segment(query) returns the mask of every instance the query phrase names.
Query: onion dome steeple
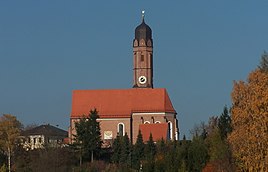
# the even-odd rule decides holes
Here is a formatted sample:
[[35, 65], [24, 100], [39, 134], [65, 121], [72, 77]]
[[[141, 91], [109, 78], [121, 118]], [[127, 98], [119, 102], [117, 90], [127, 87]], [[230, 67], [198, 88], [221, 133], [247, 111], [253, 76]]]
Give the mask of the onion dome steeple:
[[[142, 39], [143, 39], [146, 45], [141, 45], [144, 46], [152, 46], [152, 31], [150, 27], [146, 24], [144, 19], [145, 15], [144, 16], [144, 11], [142, 11], [142, 23], [138, 26], [136, 27], [135, 32], [135, 37], [134, 42], [136, 39], [139, 44]], [[150, 42], [148, 45], [148, 41]]]

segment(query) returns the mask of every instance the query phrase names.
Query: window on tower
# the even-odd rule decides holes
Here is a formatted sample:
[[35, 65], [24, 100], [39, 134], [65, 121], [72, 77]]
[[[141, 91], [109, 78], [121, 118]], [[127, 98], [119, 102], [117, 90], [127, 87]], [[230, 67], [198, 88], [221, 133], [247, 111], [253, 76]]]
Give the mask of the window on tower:
[[141, 55], [141, 61], [144, 61], [144, 55]]

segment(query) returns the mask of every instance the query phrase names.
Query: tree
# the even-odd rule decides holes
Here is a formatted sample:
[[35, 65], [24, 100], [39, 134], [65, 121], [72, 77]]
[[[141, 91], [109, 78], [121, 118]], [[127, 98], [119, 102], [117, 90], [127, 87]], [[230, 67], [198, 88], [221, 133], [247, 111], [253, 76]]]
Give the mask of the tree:
[[227, 107], [225, 106], [223, 110], [223, 112], [219, 118], [218, 121], [218, 126], [220, 134], [220, 135], [223, 140], [227, 138], [227, 133], [228, 135], [231, 131], [232, 130], [231, 125], [231, 117], [229, 115]]
[[[101, 136], [99, 122], [97, 122], [97, 118], [99, 118], [98, 113], [96, 109], [94, 109], [90, 111], [89, 117], [85, 117], [80, 120], [79, 122], [75, 123], [76, 133], [77, 131], [76, 137], [76, 141], [79, 145], [80, 143], [81, 148], [83, 151], [84, 156], [87, 158], [91, 157], [91, 162], [93, 162], [94, 157], [93, 157], [95, 152], [96, 154], [101, 148], [102, 141], [101, 140]], [[87, 153], [90, 152], [90, 155]]]
[[207, 147], [202, 137], [200, 136], [194, 136], [190, 145], [188, 149], [188, 171], [201, 171], [206, 164], [206, 163], [208, 159], [209, 158], [208, 153]]
[[139, 169], [140, 168], [141, 160], [145, 159], [144, 158], [144, 153], [145, 145], [143, 141], [143, 137], [141, 132], [139, 129], [139, 131], [135, 145], [133, 147], [132, 162], [133, 166], [135, 169]]
[[181, 158], [179, 155], [180, 151], [179, 149], [180, 147], [177, 141], [175, 140], [173, 141], [171, 141], [167, 142], [167, 151], [165, 157], [165, 171], [169, 172], [173, 172], [178, 171], [179, 167], [181, 164], [181, 162], [179, 161], [183, 160], [179, 158]]
[[64, 148], [58, 147], [59, 148], [45, 147], [44, 149], [40, 149], [30, 150], [26, 151], [22, 146], [18, 146], [15, 150], [14, 157], [15, 158], [14, 171], [25, 172], [37, 172], [35, 171], [42, 172], [52, 171], [63, 172], [67, 172], [74, 171], [73, 167], [74, 168], [77, 161], [76, 155], [70, 147], [62, 147]]
[[9, 172], [11, 171], [11, 157], [18, 138], [19, 137], [22, 126], [22, 125], [16, 118], [16, 117], [9, 114], [5, 114], [1, 117], [0, 118], [0, 146], [4, 151], [8, 158], [8, 168]]
[[148, 140], [146, 145], [145, 146], [145, 157], [146, 163], [144, 165], [144, 171], [154, 171], [155, 165], [155, 158], [156, 150], [156, 146], [153, 140], [152, 134], [150, 132], [149, 140]]
[[155, 156], [155, 171], [165, 171], [165, 167], [166, 165], [165, 160], [165, 156], [167, 152], [168, 148], [167, 150], [166, 144], [164, 139], [162, 137], [162, 139], [157, 141], [156, 145], [157, 151], [155, 152], [157, 152]]
[[266, 65], [267, 61], [265, 60], [267, 56], [263, 59], [259, 68], [249, 74], [247, 82], [240, 81], [238, 82], [234, 82], [233, 90], [231, 95], [233, 107], [232, 105], [231, 111], [232, 125], [233, 129], [231, 133], [228, 138], [231, 144], [234, 157], [241, 171], [266, 171], [268, 166], [268, 75], [266, 71], [267, 67]]
[[232, 170], [231, 159], [231, 154], [228, 143], [227, 144], [226, 139], [221, 137], [221, 135], [220, 131], [218, 127], [216, 127], [208, 136], [206, 140], [206, 143], [208, 147], [209, 163], [210, 164], [214, 167], [216, 171], [234, 171]]
[[188, 140], [186, 140], [186, 136], [184, 134], [183, 139], [180, 143], [178, 147], [177, 145], [177, 152], [179, 161], [178, 166], [179, 164], [179, 171], [185, 172], [190, 167], [188, 167], [189, 165], [188, 150], [191, 142]]
[[194, 137], [201, 136], [204, 140], [206, 137], [207, 133], [206, 128], [207, 130], [207, 127], [205, 123], [206, 122], [202, 122], [199, 124], [195, 124], [193, 128], [193, 129], [190, 130], [190, 134]]
[[124, 164], [130, 165], [131, 163], [130, 164], [131, 156], [130, 158], [131, 151], [131, 147], [129, 138], [126, 132], [124, 136], [122, 136], [121, 141], [121, 147], [120, 162]]
[[113, 153], [111, 159], [114, 163], [119, 163], [120, 159], [121, 149], [121, 135], [120, 137], [119, 133], [117, 133], [117, 136], [114, 140], [112, 145]]
[[148, 139], [147, 143], [145, 147], [145, 151], [147, 155], [148, 154], [152, 156], [153, 158], [155, 156], [156, 152], [156, 146], [153, 140], [152, 133], [150, 133], [149, 140]]
[[124, 171], [130, 167], [132, 162], [131, 156], [132, 150], [132, 146], [131, 144], [128, 136], [126, 132], [124, 136], [123, 136], [118, 133], [117, 132], [117, 136], [113, 143], [112, 147], [113, 153], [111, 158], [112, 162], [119, 164], [119, 167]]
[[266, 72], [267, 74], [268, 70], [268, 54], [265, 50], [261, 57], [261, 61], [259, 66], [258, 67], [262, 72]]

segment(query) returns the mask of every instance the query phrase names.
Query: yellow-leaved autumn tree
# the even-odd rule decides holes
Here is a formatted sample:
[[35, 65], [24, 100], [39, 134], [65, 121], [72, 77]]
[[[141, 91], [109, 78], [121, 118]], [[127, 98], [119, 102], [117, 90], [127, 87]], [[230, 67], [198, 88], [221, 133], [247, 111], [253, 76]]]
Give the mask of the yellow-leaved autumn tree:
[[234, 158], [237, 164], [239, 170], [244, 171], [268, 171], [268, 64], [268, 57], [266, 53], [262, 58], [261, 66], [249, 74], [247, 82], [241, 81], [235, 82], [231, 96], [233, 105], [231, 112], [232, 124], [233, 130], [229, 136], [228, 139], [231, 145]]
[[11, 157], [16, 144], [16, 142], [20, 134], [20, 129], [22, 128], [22, 124], [19, 122], [15, 116], [8, 114], [4, 114], [4, 115], [0, 117], [0, 149], [4, 151], [8, 158], [8, 171], [10, 172], [11, 170]]

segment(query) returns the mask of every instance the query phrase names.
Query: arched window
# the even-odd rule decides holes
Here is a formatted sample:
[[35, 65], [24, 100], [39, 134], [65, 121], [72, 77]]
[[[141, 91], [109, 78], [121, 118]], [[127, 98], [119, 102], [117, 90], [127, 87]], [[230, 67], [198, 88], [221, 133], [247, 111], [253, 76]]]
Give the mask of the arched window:
[[149, 121], [145, 121], [144, 124], [150, 124], [150, 122]]
[[125, 130], [124, 125], [123, 123], [119, 123], [118, 126], [118, 130], [119, 136], [123, 136], [125, 134]]
[[160, 121], [156, 121], [155, 123], [162, 123]]
[[173, 129], [172, 127], [172, 123], [170, 120], [168, 123], [168, 135], [170, 140], [174, 139], [173, 138], [173, 131], [172, 133]]

